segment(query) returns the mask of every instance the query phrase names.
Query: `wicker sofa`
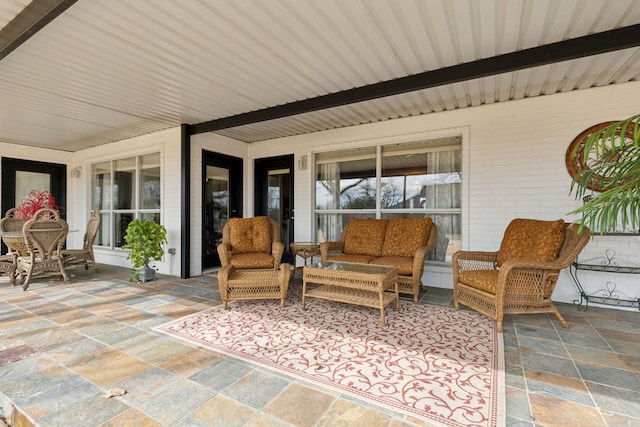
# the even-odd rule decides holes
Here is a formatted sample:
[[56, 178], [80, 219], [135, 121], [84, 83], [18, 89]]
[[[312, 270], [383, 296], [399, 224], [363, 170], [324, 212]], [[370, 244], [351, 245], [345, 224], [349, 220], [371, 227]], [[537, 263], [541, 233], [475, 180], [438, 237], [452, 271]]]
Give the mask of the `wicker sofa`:
[[333, 261], [385, 265], [390, 265], [398, 268], [398, 278], [399, 292], [412, 295], [414, 303], [418, 302], [420, 282], [424, 269], [424, 262], [426, 254], [436, 248], [437, 240], [437, 228], [430, 218], [358, 219], [352, 217], [342, 231], [340, 240], [336, 242], [321, 242], [320, 247], [322, 262]]

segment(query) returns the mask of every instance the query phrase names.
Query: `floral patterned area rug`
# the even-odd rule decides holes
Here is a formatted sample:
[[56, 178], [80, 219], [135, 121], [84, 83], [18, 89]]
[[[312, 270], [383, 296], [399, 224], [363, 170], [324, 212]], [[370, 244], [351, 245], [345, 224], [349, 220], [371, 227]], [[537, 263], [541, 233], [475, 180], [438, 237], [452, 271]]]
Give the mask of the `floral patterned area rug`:
[[387, 307], [387, 326], [381, 326], [379, 310], [308, 298], [306, 311], [302, 309], [299, 286], [292, 286], [285, 307], [280, 307], [280, 300], [242, 301], [230, 302], [228, 311], [218, 307], [187, 316], [154, 329], [204, 347], [301, 378], [395, 411], [441, 426], [505, 426], [504, 356], [502, 334], [498, 333], [493, 321], [477, 313], [402, 301], [399, 312]]

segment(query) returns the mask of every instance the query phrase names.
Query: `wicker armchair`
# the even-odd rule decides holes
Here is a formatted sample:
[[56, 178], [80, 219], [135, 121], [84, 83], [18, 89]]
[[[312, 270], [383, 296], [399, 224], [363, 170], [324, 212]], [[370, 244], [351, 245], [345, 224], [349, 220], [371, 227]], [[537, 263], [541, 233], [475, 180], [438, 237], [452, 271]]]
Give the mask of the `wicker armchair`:
[[31, 279], [34, 275], [49, 274], [62, 275], [65, 281], [69, 280], [64, 268], [61, 251], [67, 236], [68, 228], [67, 222], [60, 218], [59, 214], [55, 209], [43, 208], [36, 212], [33, 218], [27, 221], [23, 228], [23, 233], [28, 255], [17, 257], [17, 274], [23, 290], [27, 290]]
[[4, 255], [0, 255], [0, 272], [6, 273], [9, 275], [9, 279], [11, 286], [15, 285], [16, 281], [15, 275], [17, 264], [17, 255], [14, 253]]
[[[17, 217], [16, 212], [16, 208], [11, 208], [6, 213], [4, 217], [0, 220], [0, 232], [22, 232], [25, 221]], [[3, 240], [8, 249], [9, 254], [26, 255], [26, 245], [24, 244], [24, 240], [21, 235], [19, 236], [3, 237]]]
[[503, 315], [509, 314], [554, 313], [565, 329], [569, 326], [552, 302], [551, 297], [561, 270], [567, 268], [572, 264], [589, 241], [591, 232], [586, 227], [579, 233], [577, 224], [565, 224], [563, 220], [553, 221], [542, 221], [527, 219], [514, 219], [506, 229], [499, 252], [457, 251], [452, 260], [455, 309], [463, 304], [495, 320], [499, 332], [503, 327]]
[[24, 220], [20, 219], [16, 216], [16, 208], [11, 208], [6, 212], [4, 217], [0, 221], [0, 231], [5, 232], [17, 231], [21, 231], [23, 226], [25, 222]]
[[250, 218], [231, 218], [223, 227], [222, 241], [217, 248], [222, 267], [232, 265], [236, 270], [257, 269], [279, 269], [285, 247], [281, 241], [279, 224], [266, 216], [259, 216]]
[[[5, 236], [3, 240], [8, 249], [8, 253], [0, 256], [0, 272], [7, 273], [9, 276], [10, 284], [13, 286], [16, 282], [16, 274], [18, 249], [21, 249], [26, 254], [26, 247], [22, 238], [22, 236], [14, 237]], [[0, 221], [0, 232], [21, 232], [24, 222], [16, 217], [16, 208], [12, 208], [7, 211], [5, 215]]]
[[99, 209], [94, 209], [90, 218], [87, 224], [86, 231], [83, 238], [83, 245], [82, 249], [66, 249], [61, 251], [65, 268], [66, 267], [83, 265], [86, 271], [89, 267], [93, 267], [94, 271], [98, 271], [93, 251], [93, 244], [100, 226], [101, 221], [101, 217]]

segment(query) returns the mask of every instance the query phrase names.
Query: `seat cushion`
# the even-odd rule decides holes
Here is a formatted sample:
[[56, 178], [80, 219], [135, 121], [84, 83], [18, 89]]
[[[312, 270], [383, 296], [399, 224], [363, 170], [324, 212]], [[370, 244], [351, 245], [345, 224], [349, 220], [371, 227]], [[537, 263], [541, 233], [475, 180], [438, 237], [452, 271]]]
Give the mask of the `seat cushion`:
[[382, 252], [382, 256], [389, 256], [412, 257], [414, 256], [418, 248], [426, 245], [428, 235], [432, 222], [431, 218], [394, 218], [389, 220], [386, 229]]
[[344, 253], [348, 255], [352, 254], [363, 255], [368, 255], [377, 257], [381, 256], [387, 222], [387, 220], [377, 219], [363, 219], [351, 218], [348, 224], [347, 233], [345, 238]]
[[370, 264], [382, 265], [386, 265], [396, 267], [399, 275], [407, 276], [411, 276], [413, 272], [413, 256], [384, 256], [375, 259], [370, 262]]
[[229, 236], [231, 247], [234, 253], [270, 253], [272, 248], [271, 223], [268, 217], [260, 216], [262, 217], [244, 218], [235, 218], [229, 219], [229, 228], [230, 234]]
[[553, 261], [557, 258], [565, 237], [565, 222], [561, 219], [554, 221], [547, 221], [527, 219], [514, 219], [508, 226], [504, 234], [497, 257], [497, 265], [500, 266], [507, 261], [529, 261], [548, 262]]
[[341, 255], [328, 258], [329, 261], [340, 262], [345, 262], [358, 263], [367, 264], [376, 258], [375, 256], [367, 255], [361, 255], [354, 254], [350, 255]]
[[465, 271], [459, 274], [458, 278], [458, 282], [482, 291], [492, 294], [496, 293], [499, 270], [468, 270], [470, 271]]
[[265, 269], [274, 268], [274, 257], [269, 254], [265, 253], [243, 253], [241, 254], [235, 254], [229, 261], [232, 266], [238, 270], [247, 269]]

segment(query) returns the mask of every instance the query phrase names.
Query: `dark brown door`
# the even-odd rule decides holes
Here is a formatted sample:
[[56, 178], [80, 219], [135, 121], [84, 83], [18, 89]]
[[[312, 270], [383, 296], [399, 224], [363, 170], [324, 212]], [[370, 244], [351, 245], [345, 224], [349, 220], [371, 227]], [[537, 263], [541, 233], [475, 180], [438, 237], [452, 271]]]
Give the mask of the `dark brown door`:
[[209, 268], [221, 265], [216, 246], [221, 242], [223, 227], [229, 218], [242, 216], [242, 159], [204, 151], [203, 156], [203, 209], [202, 264], [203, 268]]
[[[66, 165], [3, 157], [1, 162], [2, 172], [2, 196], [1, 201], [2, 207], [1, 212], [3, 217], [9, 209], [17, 206], [28, 194], [31, 190], [48, 191], [56, 198], [56, 204], [61, 207], [61, 216], [65, 219], [66, 195]], [[6, 253], [6, 247], [3, 242], [2, 247], [2, 253]]]
[[283, 262], [291, 262], [292, 258], [289, 244], [294, 241], [294, 226], [293, 203], [294, 198], [293, 177], [294, 170], [293, 161], [293, 155], [257, 159], [255, 161], [255, 215], [263, 215], [268, 216], [280, 224], [282, 241], [285, 247], [285, 252], [283, 256]]

